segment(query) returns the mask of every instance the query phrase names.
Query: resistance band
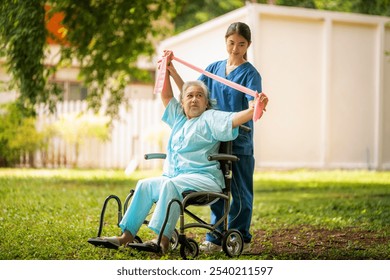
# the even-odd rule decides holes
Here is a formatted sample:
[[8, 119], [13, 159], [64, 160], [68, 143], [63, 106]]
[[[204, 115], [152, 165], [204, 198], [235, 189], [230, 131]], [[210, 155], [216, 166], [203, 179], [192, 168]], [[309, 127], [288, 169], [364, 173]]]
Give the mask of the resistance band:
[[[241, 85], [209, 72], [204, 70], [189, 63], [181, 59], [174, 56], [172, 52], [170, 52], [162, 58], [160, 66], [160, 70], [156, 80], [155, 88], [154, 93], [157, 93], [162, 91], [165, 85], [164, 84], [165, 77], [167, 64], [167, 58], [171, 55], [171, 59], [175, 60], [184, 65], [196, 71], [222, 83], [230, 87], [254, 97], [256, 102], [254, 108], [253, 121], [256, 121], [261, 118], [265, 109], [267, 102], [263, 102], [259, 97], [259, 92], [252, 90]], [[264, 95], [264, 99], [268, 99], [266, 95], [262, 93]]]

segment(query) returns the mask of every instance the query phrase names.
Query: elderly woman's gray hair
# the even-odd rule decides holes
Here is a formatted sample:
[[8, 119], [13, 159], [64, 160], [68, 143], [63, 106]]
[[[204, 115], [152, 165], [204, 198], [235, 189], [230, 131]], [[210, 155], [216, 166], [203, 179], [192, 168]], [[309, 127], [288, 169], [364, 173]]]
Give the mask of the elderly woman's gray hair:
[[181, 104], [182, 102], [183, 94], [185, 93], [188, 88], [192, 86], [196, 86], [200, 87], [208, 100], [207, 109], [205, 110], [213, 108], [215, 104], [215, 101], [210, 98], [210, 93], [208, 87], [202, 81], [198, 80], [193, 80], [195, 81], [189, 81], [184, 83], [182, 89], [181, 93], [180, 91], [179, 100]]

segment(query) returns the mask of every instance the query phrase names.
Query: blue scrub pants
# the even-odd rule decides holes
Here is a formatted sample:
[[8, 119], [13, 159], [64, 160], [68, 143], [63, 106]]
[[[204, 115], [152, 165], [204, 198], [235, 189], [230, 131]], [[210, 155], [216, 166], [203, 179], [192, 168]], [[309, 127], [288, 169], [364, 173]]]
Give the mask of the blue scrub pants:
[[[249, 231], [251, 222], [253, 207], [253, 177], [255, 160], [253, 156], [242, 155], [238, 155], [240, 160], [233, 163], [232, 171], [233, 175], [231, 189], [232, 199], [228, 219], [228, 229], [236, 229], [241, 232], [245, 243], [251, 242], [252, 236]], [[211, 223], [214, 224], [223, 216], [224, 202], [220, 200], [211, 205]], [[218, 245], [221, 245], [221, 240], [218, 239], [209, 232], [206, 236], [206, 240]], [[221, 223], [219, 230], [223, 230], [223, 226]]]
[[[145, 179], [138, 181], [136, 188], [129, 207], [119, 225], [123, 232], [126, 230], [135, 236], [149, 213], [154, 203], [156, 203], [156, 207], [149, 222], [148, 227], [158, 234], [159, 234], [163, 224], [166, 215], [168, 203], [173, 199], [177, 199], [182, 202], [182, 193], [189, 190], [200, 191], [221, 192], [222, 188], [215, 181], [208, 177], [198, 174], [182, 174], [172, 178], [165, 176], [153, 178]], [[169, 219], [163, 234], [170, 239], [180, 215], [180, 208], [176, 202], [171, 207]]]

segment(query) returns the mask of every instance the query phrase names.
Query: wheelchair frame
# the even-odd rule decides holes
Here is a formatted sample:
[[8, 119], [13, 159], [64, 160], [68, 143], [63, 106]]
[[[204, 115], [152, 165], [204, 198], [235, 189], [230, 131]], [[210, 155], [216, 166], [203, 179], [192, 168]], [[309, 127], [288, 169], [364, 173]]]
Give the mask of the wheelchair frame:
[[[222, 142], [218, 154], [210, 155], [208, 161], [217, 160], [220, 162], [220, 168], [224, 175], [225, 187], [221, 193], [213, 192], [200, 192], [192, 191], [183, 193], [183, 201], [174, 199], [169, 202], [165, 219], [157, 239], [157, 246], [150, 246], [150, 244], [144, 244], [139, 236], [135, 236], [134, 243], [127, 244], [129, 247], [144, 251], [161, 253], [161, 248], [160, 246], [163, 233], [167, 223], [171, 207], [176, 202], [180, 208], [179, 224], [180, 222], [179, 231], [175, 228], [171, 241], [171, 249], [176, 249], [180, 243], [180, 254], [183, 259], [192, 259], [197, 257], [199, 253], [199, 248], [198, 244], [194, 239], [186, 237], [185, 232], [191, 228], [202, 228], [209, 231], [221, 240], [223, 250], [228, 257], [235, 257], [242, 254], [244, 243], [242, 235], [237, 229], [227, 229], [228, 225], [228, 216], [230, 208], [231, 194], [232, 166], [233, 162], [240, 160], [237, 156], [232, 155], [232, 141]], [[220, 199], [224, 199], [224, 215], [214, 224], [208, 223], [187, 209], [188, 206], [208, 206]], [[132, 188], [124, 201], [123, 210], [122, 203], [119, 197], [115, 195], [108, 196], [104, 201], [100, 217], [99, 228], [97, 237], [101, 237], [103, 228], [105, 211], [109, 201], [113, 199], [117, 202], [118, 208], [118, 227], [123, 216], [134, 193]], [[154, 159], [165, 159], [166, 155], [161, 153], [145, 154], [145, 160]], [[197, 223], [185, 223], [185, 214], [194, 219]], [[240, 125], [239, 127], [248, 132], [251, 129]], [[218, 226], [223, 224], [223, 231], [218, 230]], [[149, 224], [146, 219], [143, 224]]]

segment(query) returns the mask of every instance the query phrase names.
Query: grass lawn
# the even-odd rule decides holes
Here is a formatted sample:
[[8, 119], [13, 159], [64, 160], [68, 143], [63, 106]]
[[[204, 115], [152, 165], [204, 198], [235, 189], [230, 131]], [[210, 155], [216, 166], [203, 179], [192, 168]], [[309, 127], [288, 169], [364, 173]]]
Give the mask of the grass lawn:
[[[253, 249], [251, 255], [242, 255], [239, 259], [286, 259], [290, 260], [301, 259], [390, 259], [390, 172], [350, 171], [322, 171], [294, 170], [296, 171], [261, 172], [255, 173], [255, 197], [252, 223], [253, 239]], [[141, 259], [182, 259], [177, 249], [164, 256], [122, 248], [118, 250], [112, 250], [97, 248], [87, 243], [87, 238], [97, 236], [100, 213], [103, 201], [109, 194], [116, 194], [123, 200], [140, 178], [158, 175], [159, 172], [137, 172], [128, 178], [122, 171], [88, 170], [0, 169], [0, 260], [34, 259], [39, 260], [112, 260]], [[117, 224], [116, 204], [111, 201], [106, 212], [106, 223], [103, 234], [107, 236], [120, 234]], [[197, 230], [188, 234], [200, 243], [204, 239], [205, 230]], [[223, 252], [210, 256], [200, 253], [198, 259], [227, 259]], [[139, 234], [144, 241], [151, 237], [150, 231], [144, 227]], [[207, 206], [198, 209], [200, 215], [208, 217]]]

